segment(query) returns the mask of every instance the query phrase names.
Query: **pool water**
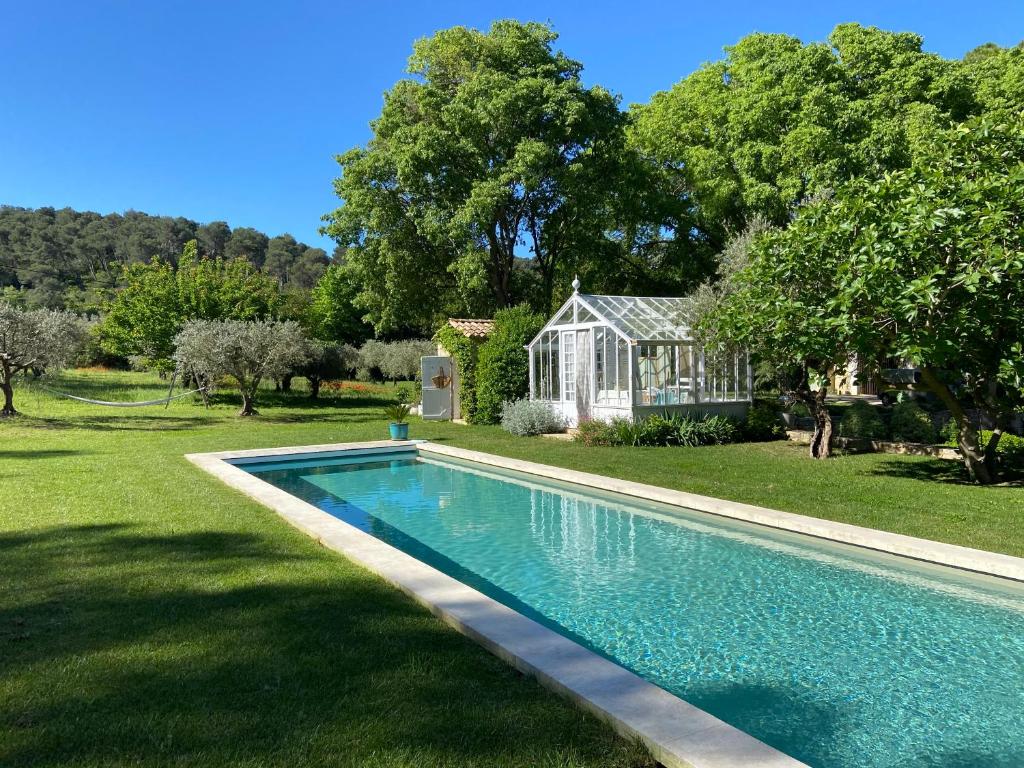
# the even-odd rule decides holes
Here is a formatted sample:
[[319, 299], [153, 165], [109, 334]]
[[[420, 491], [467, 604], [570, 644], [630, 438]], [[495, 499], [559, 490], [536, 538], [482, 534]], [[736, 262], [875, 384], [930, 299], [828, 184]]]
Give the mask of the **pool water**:
[[1024, 587], [657, 504], [463, 462], [432, 459], [410, 453], [346, 458], [322, 456], [239, 464], [243, 469], [398, 548], [590, 648], [738, 728], [812, 766], [843, 768], [917, 767], [944, 768], [1017, 768], [1024, 765]]

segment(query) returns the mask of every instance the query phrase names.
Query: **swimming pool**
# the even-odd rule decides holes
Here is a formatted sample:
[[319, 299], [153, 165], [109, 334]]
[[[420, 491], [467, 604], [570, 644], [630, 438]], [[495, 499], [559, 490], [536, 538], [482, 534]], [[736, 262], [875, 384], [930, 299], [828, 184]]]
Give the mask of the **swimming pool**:
[[527, 475], [409, 451], [375, 456], [313, 455], [238, 462], [239, 468], [376, 537], [595, 651], [742, 730], [811, 765], [850, 768], [885, 766], [1024, 766], [1024, 591], [1019, 585], [932, 566]]

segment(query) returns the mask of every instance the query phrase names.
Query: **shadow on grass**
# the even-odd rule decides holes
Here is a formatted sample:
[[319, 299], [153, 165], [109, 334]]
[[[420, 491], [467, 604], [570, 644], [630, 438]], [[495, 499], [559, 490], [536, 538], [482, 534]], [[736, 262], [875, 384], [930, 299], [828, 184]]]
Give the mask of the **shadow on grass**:
[[61, 449], [19, 450], [8, 450], [0, 449], [0, 460], [7, 459], [31, 459], [60, 458], [75, 455], [83, 455], [92, 452], [88, 451]]
[[[942, 483], [956, 485], [976, 485], [970, 478], [966, 468], [961, 461], [934, 459], [924, 459], [912, 461], [903, 458], [882, 461], [871, 470], [872, 475], [914, 480], [932, 483]], [[1024, 486], [1024, 478], [1018, 470], [1005, 470], [995, 485], [977, 487], [1000, 488], [1019, 488]]]
[[133, 526], [115, 524], [41, 529], [0, 535], [0, 583], [19, 587], [0, 592], [0, 740], [0, 763], [5, 766], [74, 764], [193, 765], [499, 766], [554, 765], [627, 767], [653, 765], [639, 749], [612, 737], [609, 730], [475, 647], [383, 582], [330, 556], [293, 550], [262, 536], [218, 531], [149, 534]]

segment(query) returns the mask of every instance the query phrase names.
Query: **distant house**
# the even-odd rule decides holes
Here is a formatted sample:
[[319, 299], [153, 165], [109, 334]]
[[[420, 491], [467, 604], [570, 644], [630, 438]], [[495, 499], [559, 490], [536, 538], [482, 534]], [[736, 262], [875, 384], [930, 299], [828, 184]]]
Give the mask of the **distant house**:
[[610, 420], [618, 417], [632, 420], [667, 412], [714, 412], [743, 417], [752, 399], [752, 372], [747, 353], [717, 353], [705, 350], [693, 340], [688, 322], [689, 299], [677, 298], [592, 295], [579, 293], [579, 280], [573, 281], [574, 293], [528, 345], [530, 364], [530, 399], [548, 402], [573, 426], [588, 419]]

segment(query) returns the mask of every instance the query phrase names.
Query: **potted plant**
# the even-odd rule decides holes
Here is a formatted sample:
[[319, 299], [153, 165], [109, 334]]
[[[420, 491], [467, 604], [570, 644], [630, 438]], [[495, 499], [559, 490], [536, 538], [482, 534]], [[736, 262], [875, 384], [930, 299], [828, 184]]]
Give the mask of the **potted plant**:
[[400, 404], [389, 405], [384, 409], [384, 413], [390, 422], [389, 426], [390, 436], [392, 440], [404, 440], [408, 438], [409, 425], [407, 419], [411, 410], [408, 404], [398, 403]]

